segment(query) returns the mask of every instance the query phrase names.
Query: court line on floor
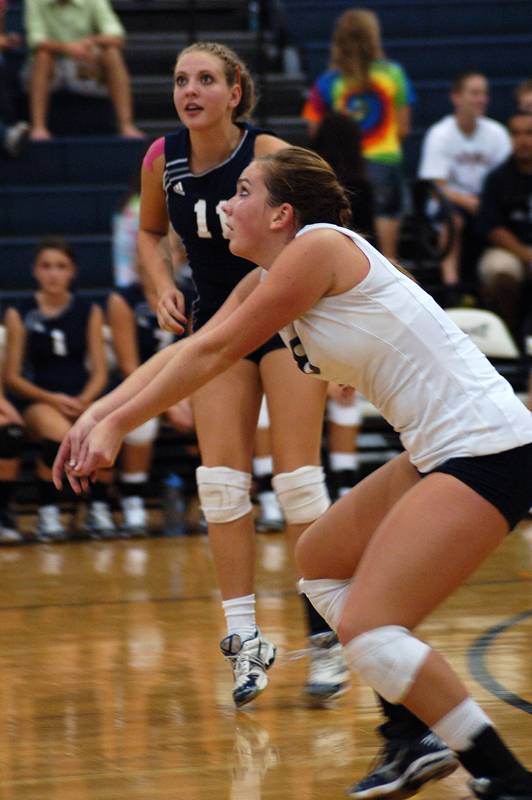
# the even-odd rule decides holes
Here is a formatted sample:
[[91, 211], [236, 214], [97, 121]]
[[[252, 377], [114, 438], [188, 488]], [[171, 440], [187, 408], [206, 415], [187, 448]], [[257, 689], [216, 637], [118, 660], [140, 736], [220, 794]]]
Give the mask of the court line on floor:
[[522, 621], [532, 617], [532, 609], [513, 616], [501, 623], [490, 628], [475, 640], [468, 650], [467, 657], [468, 666], [472, 675], [480, 685], [499, 699], [532, 715], [532, 703], [518, 696], [505, 687], [491, 675], [485, 660], [491, 644], [503, 633]]

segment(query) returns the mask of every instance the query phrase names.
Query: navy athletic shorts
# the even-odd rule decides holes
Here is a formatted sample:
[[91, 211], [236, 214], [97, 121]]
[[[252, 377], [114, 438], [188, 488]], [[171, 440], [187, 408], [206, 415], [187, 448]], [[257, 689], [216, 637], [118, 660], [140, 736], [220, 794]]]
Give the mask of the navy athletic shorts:
[[511, 529], [524, 517], [532, 506], [532, 442], [519, 447], [493, 454], [478, 456], [451, 458], [428, 473], [419, 473], [424, 477], [436, 471], [452, 475], [467, 485], [495, 506], [508, 521]]
[[[276, 334], [253, 352], [245, 356], [245, 360], [249, 360], [258, 365], [263, 357], [268, 353], [272, 351], [285, 348], [284, 342], [279, 334]], [[198, 309], [194, 311], [193, 322], [193, 330], [197, 331], [213, 316], [217, 309], [211, 310], [201, 310]]]
[[245, 359], [253, 361], [254, 363], [258, 365], [263, 357], [268, 353], [276, 350], [285, 348], [285, 344], [279, 334], [275, 334], [275, 335], [254, 351], [246, 356]]

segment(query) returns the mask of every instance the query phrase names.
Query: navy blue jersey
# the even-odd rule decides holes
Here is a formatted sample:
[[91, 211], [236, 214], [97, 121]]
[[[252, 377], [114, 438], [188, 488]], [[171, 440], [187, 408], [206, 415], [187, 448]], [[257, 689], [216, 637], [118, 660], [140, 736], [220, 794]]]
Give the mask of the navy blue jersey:
[[188, 158], [189, 133], [185, 128], [165, 136], [165, 157], [164, 188], [166, 192], [169, 217], [173, 227], [182, 239], [185, 246], [197, 294], [194, 306], [194, 328], [200, 327], [217, 311], [240, 280], [257, 265], [229, 253], [228, 240], [223, 237], [223, 213], [220, 206], [235, 194], [237, 180], [244, 169], [253, 160], [255, 139], [260, 133], [272, 133], [243, 123], [238, 125], [243, 129], [243, 136], [237, 148], [225, 162], [199, 175], [191, 174]]
[[123, 297], [135, 316], [137, 343], [140, 363], [143, 363], [165, 346], [179, 338], [170, 332], [162, 330], [159, 326], [156, 314], [151, 308], [146, 300], [142, 287], [137, 284], [115, 290]]
[[24, 377], [40, 388], [53, 392], [59, 392], [75, 397], [81, 393], [89, 378], [89, 373], [86, 366], [87, 350], [87, 327], [93, 303], [87, 299], [73, 294], [70, 301], [60, 314], [53, 316], [45, 316], [40, 310], [35, 296], [24, 297], [10, 304], [18, 311], [26, 331], [24, 354]]

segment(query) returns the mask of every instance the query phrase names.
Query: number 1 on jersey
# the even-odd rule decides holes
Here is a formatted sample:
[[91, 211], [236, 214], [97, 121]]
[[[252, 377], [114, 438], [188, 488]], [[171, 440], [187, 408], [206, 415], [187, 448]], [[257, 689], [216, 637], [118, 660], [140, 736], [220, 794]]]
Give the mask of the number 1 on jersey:
[[[197, 224], [197, 233], [199, 238], [212, 238], [212, 233], [208, 230], [207, 219], [207, 204], [205, 199], [199, 199], [194, 206], [194, 210], [196, 214]], [[216, 212], [219, 218], [223, 233], [225, 233], [226, 227], [225, 221], [226, 217], [222, 209], [222, 205], [227, 201], [221, 200], [216, 207]]]

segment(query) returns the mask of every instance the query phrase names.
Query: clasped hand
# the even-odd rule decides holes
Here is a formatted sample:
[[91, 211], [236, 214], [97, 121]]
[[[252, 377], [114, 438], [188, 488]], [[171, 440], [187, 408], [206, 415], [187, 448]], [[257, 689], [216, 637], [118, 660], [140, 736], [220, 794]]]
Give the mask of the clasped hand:
[[114, 464], [120, 448], [123, 436], [107, 417], [98, 422], [88, 413], [81, 416], [68, 432], [62, 442], [53, 465], [52, 475], [55, 486], [61, 490], [63, 471], [74, 491], [78, 494], [89, 491], [90, 481], [96, 480], [96, 473], [98, 469], [109, 467]]

